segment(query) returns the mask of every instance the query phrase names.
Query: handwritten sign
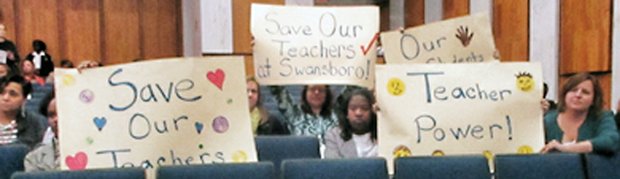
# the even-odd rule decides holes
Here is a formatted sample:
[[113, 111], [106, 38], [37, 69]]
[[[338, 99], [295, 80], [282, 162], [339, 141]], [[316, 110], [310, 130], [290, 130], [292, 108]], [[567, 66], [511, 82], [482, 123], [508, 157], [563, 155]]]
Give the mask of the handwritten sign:
[[463, 154], [483, 154], [488, 157], [498, 153], [532, 153], [541, 149], [544, 144], [544, 138], [542, 118], [543, 114], [540, 103], [542, 96], [542, 66], [537, 63], [479, 63], [477, 64], [429, 64], [387, 65], [377, 66], [377, 98], [381, 110], [378, 114], [379, 119], [378, 136], [380, 156], [389, 160], [389, 165], [394, 158], [406, 156], [454, 155]]
[[451, 19], [413, 28], [409, 28], [403, 31], [393, 31], [381, 33], [381, 42], [384, 49], [384, 55], [387, 64], [418, 63], [468, 63], [487, 62], [500, 57], [494, 57], [496, 49], [489, 19], [486, 13]]
[[251, 132], [245, 81], [244, 65], [242, 57], [221, 57], [217, 58], [204, 58], [170, 59], [135, 63], [84, 70], [80, 73], [74, 69], [59, 69], [55, 71], [59, 121], [61, 164], [62, 169], [75, 170], [93, 168], [110, 168], [133, 167], [153, 168], [164, 165], [182, 165], [256, 161], [256, 154], [253, 136]]
[[257, 79], [261, 84], [270, 85], [297, 84], [349, 84], [365, 86], [372, 86], [374, 79], [374, 66], [376, 59], [376, 50], [379, 26], [379, 12], [378, 7], [369, 6], [363, 7], [312, 7], [290, 6], [279, 6], [252, 4], [251, 30], [254, 37], [254, 65]]

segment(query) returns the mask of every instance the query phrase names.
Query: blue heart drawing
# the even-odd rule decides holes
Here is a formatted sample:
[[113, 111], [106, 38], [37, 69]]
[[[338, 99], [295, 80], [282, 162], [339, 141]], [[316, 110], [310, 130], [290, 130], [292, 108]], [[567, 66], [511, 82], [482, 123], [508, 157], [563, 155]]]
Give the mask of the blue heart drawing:
[[105, 117], [95, 117], [94, 116], [93, 121], [98, 129], [100, 132], [104, 126], [105, 126], [107, 121]]
[[195, 127], [198, 134], [200, 134], [203, 129], [204, 126], [203, 123], [199, 122], [195, 122]]

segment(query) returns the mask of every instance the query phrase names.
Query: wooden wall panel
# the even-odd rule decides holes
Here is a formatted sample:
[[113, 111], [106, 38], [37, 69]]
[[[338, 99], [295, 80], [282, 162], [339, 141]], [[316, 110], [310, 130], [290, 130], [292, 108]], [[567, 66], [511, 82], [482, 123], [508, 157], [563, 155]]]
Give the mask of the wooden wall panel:
[[60, 50], [58, 19], [58, 4], [56, 0], [19, 0], [17, 2], [19, 22], [17, 29], [19, 32], [17, 39], [17, 46], [22, 59], [24, 58], [33, 51], [32, 42], [33, 40], [38, 39], [44, 41], [48, 47], [47, 52], [52, 56], [52, 60], [57, 64], [59, 64]]
[[6, 37], [10, 40], [14, 41], [16, 43], [15, 41], [16, 37], [16, 30], [15, 13], [15, 9], [14, 5], [16, 0], [0, 0], [0, 23], [4, 24], [6, 26], [6, 30], [7, 32]]
[[426, 0], [404, 0], [404, 20], [405, 28], [406, 28], [414, 26], [423, 25], [425, 22], [424, 10], [425, 6], [424, 1]]
[[251, 3], [255, 3], [276, 4], [283, 5], [285, 0], [233, 0], [232, 3], [233, 11], [232, 9], [233, 23], [233, 53], [238, 54], [248, 54], [252, 53], [251, 42], [252, 36], [250, 30], [251, 4]]
[[594, 1], [572, 0], [561, 0], [560, 6], [560, 74], [588, 71], [591, 72], [598, 72], [609, 71], [611, 68], [610, 46], [611, 34], [611, 0], [598, 0]]
[[61, 11], [61, 20], [60, 24], [61, 32], [60, 37], [61, 41], [60, 45], [61, 51], [61, 58], [68, 58], [73, 61], [76, 65], [81, 61], [90, 59], [91, 60], [101, 60], [102, 56], [101, 52], [100, 9], [100, 1], [96, 0], [59, 0], [59, 3]]
[[496, 46], [501, 56], [501, 61], [529, 61], [529, 14], [529, 4], [527, 0], [493, 0], [493, 30]]
[[115, 64], [128, 62], [141, 57], [140, 40], [140, 33], [139, 26], [140, 22], [139, 15], [139, 0], [103, 0], [103, 46], [104, 58], [102, 59], [105, 64]]
[[462, 16], [469, 15], [470, 4], [470, 0], [443, 0], [443, 19], [447, 19]]
[[178, 27], [181, 22], [180, 1], [174, 0], [141, 0], [142, 14], [140, 17], [142, 29], [141, 34], [143, 34], [142, 40], [143, 54], [145, 59], [182, 56], [182, 38], [181, 34], [182, 30]]

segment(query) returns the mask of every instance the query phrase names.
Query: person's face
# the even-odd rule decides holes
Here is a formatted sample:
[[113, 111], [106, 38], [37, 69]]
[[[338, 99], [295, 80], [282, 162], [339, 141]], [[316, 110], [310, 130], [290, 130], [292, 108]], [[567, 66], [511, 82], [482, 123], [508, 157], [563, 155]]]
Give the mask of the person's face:
[[25, 98], [23, 95], [23, 90], [21, 86], [17, 83], [13, 82], [9, 82], [9, 83], [0, 93], [1, 98], [0, 101], [0, 110], [3, 112], [14, 112], [20, 109], [21, 105], [25, 102]]
[[58, 119], [56, 107], [56, 100], [54, 99], [52, 99], [49, 104], [47, 113], [48, 123], [52, 130], [55, 134], [58, 134]]
[[4, 65], [0, 65], [0, 77], [4, 77], [7, 76], [9, 71], [8, 66]]
[[354, 95], [348, 103], [348, 107], [347, 118], [352, 127], [354, 132], [364, 133], [369, 131], [370, 126], [371, 110], [371, 105], [368, 100], [368, 99], [361, 95]]
[[0, 24], [0, 38], [5, 38], [6, 34], [6, 26], [2, 24]]
[[327, 91], [326, 92], [327, 88], [325, 85], [309, 85], [305, 95], [307, 100], [309, 104], [312, 108], [320, 108], [325, 102], [326, 95]]
[[247, 89], [249, 105], [250, 110], [254, 109], [257, 105], [258, 101], [258, 95], [259, 97], [258, 90], [258, 84], [253, 81], [248, 81], [247, 84]]
[[31, 61], [26, 60], [23, 62], [22, 69], [24, 73], [29, 73], [34, 71], [34, 67], [33, 63], [29, 62]]
[[594, 96], [593, 84], [592, 81], [588, 80], [580, 83], [569, 91], [567, 93], [565, 97], [566, 105], [566, 109], [574, 110], [579, 111], [586, 111], [592, 105]]

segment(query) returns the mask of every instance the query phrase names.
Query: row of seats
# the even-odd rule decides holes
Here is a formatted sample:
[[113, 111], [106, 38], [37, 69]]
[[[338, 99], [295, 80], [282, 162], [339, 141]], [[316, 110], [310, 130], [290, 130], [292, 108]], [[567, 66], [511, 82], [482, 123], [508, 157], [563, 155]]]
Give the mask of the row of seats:
[[[238, 164], [223, 164], [180, 166], [168, 166], [158, 169], [158, 178], [188, 178], [212, 176], [208, 178], [388, 178], [386, 162], [383, 158], [335, 160], [320, 159], [318, 138], [312, 137], [288, 136], [258, 136], [256, 142], [259, 162]], [[620, 156], [606, 156], [590, 154], [583, 155], [573, 154], [547, 154], [545, 155], [498, 155], [495, 160], [494, 178], [587, 178], [620, 178]], [[393, 178], [492, 178], [487, 161], [483, 156], [445, 156], [443, 157], [413, 157], [399, 158], [394, 161], [395, 172]], [[143, 178], [144, 170], [137, 168], [132, 169], [113, 169], [32, 173], [16, 173], [13, 178], [85, 178], [98, 178], [97, 175], [106, 178]], [[8, 178], [15, 169], [16, 162], [15, 158], [23, 158], [24, 152], [17, 151], [16, 155], [7, 151], [0, 151], [0, 178]]]
[[[407, 157], [395, 159], [395, 166], [394, 179], [409, 178], [470, 178], [474, 179], [487, 178], [509, 179], [532, 178], [596, 179], [601, 178], [620, 178], [618, 167], [619, 157], [610, 158], [598, 155], [586, 154], [586, 170], [582, 164], [582, 155], [576, 154], [548, 154], [544, 155], [497, 155], [495, 162], [496, 172], [494, 178], [489, 172], [487, 161], [483, 156], [454, 156], [432, 157]], [[277, 178], [294, 179], [388, 179], [386, 160], [382, 158], [360, 158], [356, 159], [285, 159], [282, 164], [282, 176], [276, 176], [274, 163], [270, 162], [237, 163], [179, 166], [165, 166], [157, 169], [156, 178], [168, 179], [191, 178], [207, 178], [230, 179], [244, 178], [265, 179], [273, 179]], [[12, 179], [86, 178], [113, 178], [117, 179], [130, 178], [145, 178], [145, 171], [140, 168], [124, 168], [122, 169], [99, 169], [95, 170], [17, 173], [13, 175]]]

